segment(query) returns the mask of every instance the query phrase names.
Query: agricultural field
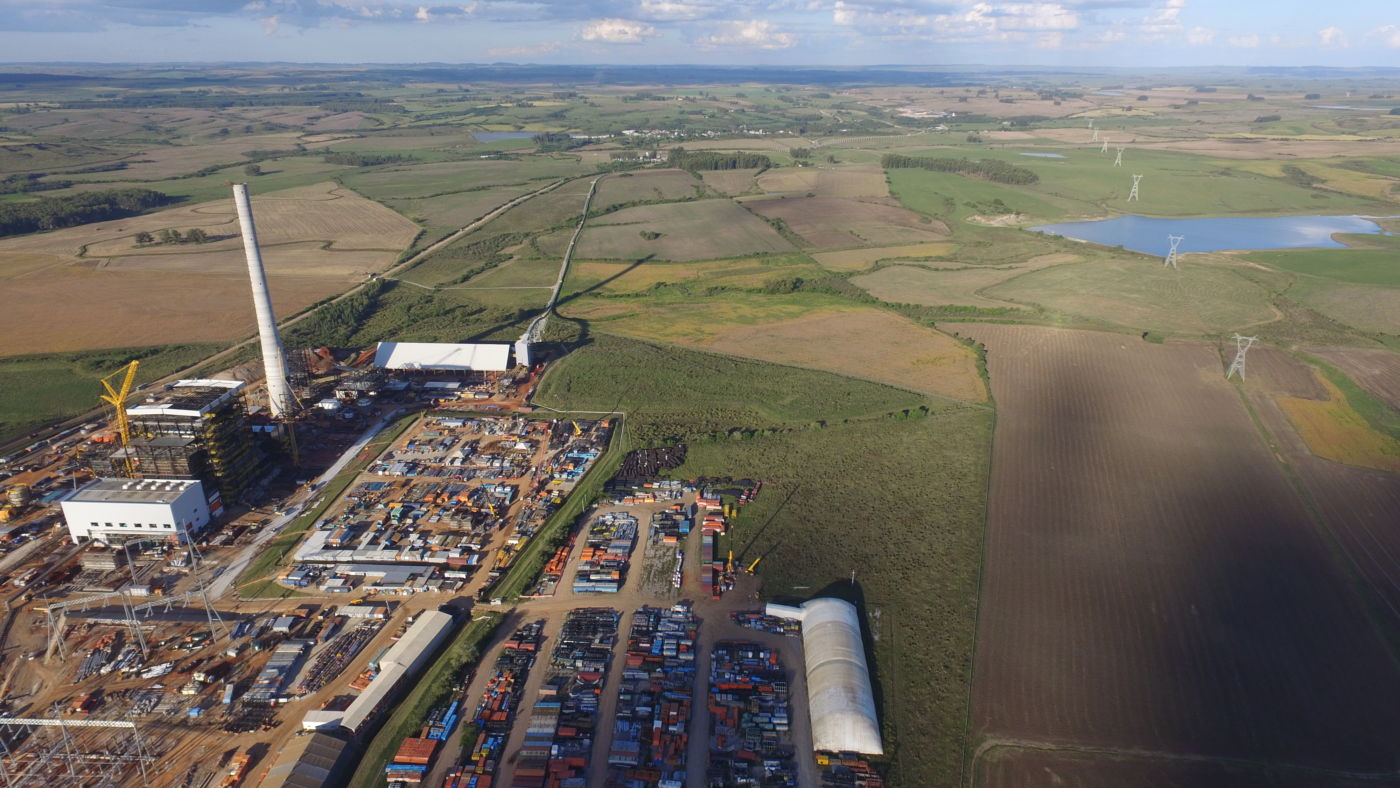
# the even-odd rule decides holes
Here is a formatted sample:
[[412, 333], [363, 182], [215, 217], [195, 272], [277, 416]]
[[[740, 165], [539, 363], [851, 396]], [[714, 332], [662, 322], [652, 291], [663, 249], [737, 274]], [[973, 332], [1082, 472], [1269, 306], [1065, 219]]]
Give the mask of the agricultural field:
[[890, 260], [922, 260], [934, 258], [942, 258], [956, 248], [955, 244], [944, 242], [884, 247], [853, 249], [827, 252], [812, 252], [810, 256], [824, 267], [836, 271], [863, 271], [878, 262]]
[[[1398, 765], [1388, 742], [1400, 727], [1400, 712], [1380, 698], [1400, 677], [1382, 639], [1230, 383], [1225, 382], [1217, 349], [1200, 343], [1150, 344], [1122, 336], [1031, 327], [960, 325], [957, 330], [985, 343], [997, 414], [972, 724], [980, 747], [1055, 744], [1091, 748], [1111, 766], [1116, 751], [1180, 753], [1218, 762], [1234, 759], [1337, 771], [1392, 772]], [[1014, 771], [999, 783], [981, 762], [973, 764], [989, 785], [1017, 785]]]
[[825, 249], [894, 244], [913, 244], [946, 240], [949, 229], [942, 223], [903, 208], [882, 203], [832, 197], [797, 197], [744, 201], [745, 207], [770, 220], [779, 220], [813, 247]]
[[1388, 351], [1348, 348], [1305, 348], [1307, 353], [1320, 358], [1339, 369], [1373, 396], [1379, 398], [1400, 414], [1400, 354]]
[[707, 171], [700, 174], [705, 185], [714, 191], [727, 196], [737, 196], [752, 192], [758, 188], [755, 178], [758, 170], [746, 169], [741, 170]]
[[[794, 247], [777, 231], [732, 201], [725, 199], [711, 199], [692, 202], [650, 205], [628, 208], [591, 220], [579, 240], [577, 253], [581, 259], [651, 259], [689, 261], [741, 256], [761, 252], [788, 252]], [[554, 236], [557, 246], [567, 241], [570, 231]]]
[[797, 168], [785, 167], [768, 170], [757, 177], [757, 185], [764, 193], [781, 196], [810, 196], [840, 198], [877, 198], [889, 196], [889, 189], [883, 169], [875, 165], [865, 164], [861, 165], [835, 167], [822, 165]]
[[780, 277], [796, 277], [820, 278], [825, 273], [804, 255], [775, 255], [762, 257], [693, 262], [670, 262], [651, 260], [641, 263], [587, 261], [571, 263], [564, 293], [572, 295], [588, 291], [608, 294], [637, 293], [662, 285], [680, 285], [690, 290], [714, 287], [759, 288]]
[[1324, 315], [1366, 333], [1400, 336], [1400, 288], [1333, 283], [1316, 279], [1307, 279], [1298, 281], [1287, 294]]
[[[13, 301], [0, 317], [0, 333], [13, 338], [7, 351], [18, 354], [171, 343], [226, 341], [244, 337], [254, 329], [250, 298], [231, 307], [226, 294], [246, 292], [246, 266], [231, 198], [220, 202], [178, 208], [137, 217], [0, 240], [0, 268]], [[313, 187], [256, 195], [254, 207], [275, 309], [288, 316], [390, 265], [417, 232], [414, 224], [380, 205], [327, 182]], [[202, 244], [136, 244], [136, 233], [173, 229], [185, 233], [194, 227], [203, 230], [210, 240]]]
[[1366, 249], [1312, 249], [1299, 251], [1253, 253], [1246, 256], [1250, 260], [1288, 271], [1348, 283], [1400, 287], [1400, 268], [1395, 265], [1396, 253], [1392, 250]]
[[694, 199], [704, 196], [705, 188], [704, 182], [690, 173], [680, 170], [664, 169], [631, 173], [621, 173], [601, 180], [595, 197], [594, 210], [605, 210], [610, 206], [644, 202], [661, 202]]

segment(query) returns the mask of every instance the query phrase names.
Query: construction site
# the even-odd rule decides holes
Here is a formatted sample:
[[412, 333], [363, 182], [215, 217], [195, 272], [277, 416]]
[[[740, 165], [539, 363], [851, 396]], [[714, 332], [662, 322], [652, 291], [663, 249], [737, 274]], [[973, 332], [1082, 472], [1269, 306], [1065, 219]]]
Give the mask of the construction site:
[[[30, 447], [11, 459], [0, 558], [4, 669], [0, 692], [0, 779], [8, 786], [416, 785], [581, 788], [588, 786], [881, 785], [861, 755], [882, 752], [855, 608], [843, 600], [823, 600], [839, 624], [811, 630], [807, 608], [757, 609], [756, 561], [736, 566], [729, 533], [734, 517], [762, 491], [762, 481], [688, 482], [662, 476], [685, 460], [685, 447], [636, 451], [618, 459], [614, 478], [590, 478], [616, 445], [622, 414], [539, 414], [527, 403], [547, 355], [529, 344], [382, 343], [371, 349], [283, 350], [269, 298], [245, 188], [235, 187], [263, 353], [261, 368], [172, 381], [140, 393], [135, 360], [101, 381], [112, 427], [93, 422]], [[505, 614], [471, 661], [444, 667], [478, 610]]]

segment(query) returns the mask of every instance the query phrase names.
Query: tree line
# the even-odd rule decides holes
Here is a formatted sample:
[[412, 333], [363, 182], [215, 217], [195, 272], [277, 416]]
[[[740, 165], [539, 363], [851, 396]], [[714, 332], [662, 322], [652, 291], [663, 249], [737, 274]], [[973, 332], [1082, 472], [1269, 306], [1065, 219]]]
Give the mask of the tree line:
[[89, 192], [55, 197], [45, 197], [30, 201], [0, 203], [0, 237], [60, 228], [130, 216], [174, 202], [174, 198], [154, 190], [135, 188]]
[[909, 168], [918, 168], [939, 172], [946, 172], [981, 178], [998, 183], [1017, 185], [1036, 184], [1039, 180], [1038, 175], [1031, 169], [1010, 164], [1004, 161], [992, 159], [974, 161], [966, 158], [919, 157], [896, 154], [887, 154], [881, 157], [881, 166], [886, 169]]
[[678, 146], [669, 152], [667, 162], [668, 166], [689, 170], [765, 169], [771, 167], [771, 160], [765, 155], [742, 152], [703, 151], [690, 152]]
[[416, 160], [415, 157], [398, 154], [365, 154], [361, 153], [328, 151], [323, 158], [324, 163], [364, 167], [397, 163]]

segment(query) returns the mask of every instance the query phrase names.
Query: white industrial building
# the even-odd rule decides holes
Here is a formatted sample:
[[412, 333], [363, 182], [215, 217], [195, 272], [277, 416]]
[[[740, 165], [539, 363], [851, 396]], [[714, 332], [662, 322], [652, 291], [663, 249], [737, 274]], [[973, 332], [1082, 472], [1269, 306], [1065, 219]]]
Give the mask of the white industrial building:
[[811, 600], [799, 607], [769, 604], [766, 610], [768, 615], [799, 620], [801, 624], [814, 751], [851, 752], [871, 755], [883, 754], [882, 740], [871, 687], [857, 609], [852, 603], [840, 599], [823, 597]]
[[375, 367], [390, 370], [464, 372], [505, 371], [511, 368], [511, 343], [486, 343], [466, 344], [444, 343], [381, 342], [377, 345], [374, 363]]
[[210, 522], [211, 514], [202, 483], [197, 480], [183, 480], [100, 478], [77, 490], [60, 503], [73, 541], [123, 542], [143, 537], [184, 539], [203, 530]]
[[430, 610], [420, 613], [418, 618], [402, 637], [379, 658], [379, 672], [371, 682], [344, 711], [331, 711], [317, 710], [308, 712], [303, 719], [303, 730], [330, 730], [340, 727], [357, 734], [365, 724], [398, 689], [402, 683], [413, 680], [435, 653], [440, 645], [455, 629], [455, 620], [450, 614]]

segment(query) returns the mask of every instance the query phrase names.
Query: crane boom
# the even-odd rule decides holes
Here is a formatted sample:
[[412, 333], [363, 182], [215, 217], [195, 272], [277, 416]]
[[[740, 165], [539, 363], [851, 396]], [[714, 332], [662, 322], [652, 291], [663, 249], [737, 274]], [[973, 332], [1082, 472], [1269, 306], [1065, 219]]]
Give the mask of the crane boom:
[[[140, 360], [133, 360], [124, 369], [111, 373], [100, 381], [106, 392], [99, 397], [114, 406], [116, 424], [120, 446], [125, 448], [130, 442], [130, 424], [125, 407], [125, 403], [131, 392]], [[134, 463], [131, 457], [125, 457], [124, 463], [128, 473], [134, 472]], [[121, 383], [117, 386], [113, 386], [113, 380], [121, 376]]]

